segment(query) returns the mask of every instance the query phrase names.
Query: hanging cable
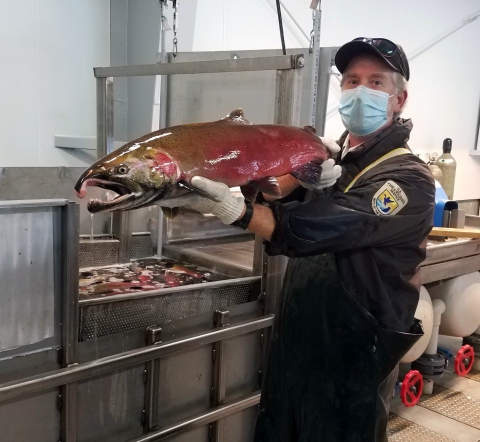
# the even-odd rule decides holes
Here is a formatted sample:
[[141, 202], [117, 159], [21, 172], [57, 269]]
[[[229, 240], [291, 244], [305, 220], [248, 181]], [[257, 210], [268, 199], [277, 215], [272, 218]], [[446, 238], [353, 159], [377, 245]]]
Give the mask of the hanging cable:
[[172, 52], [174, 57], [176, 57], [178, 52], [178, 46], [177, 48], [178, 41], [177, 37], [178, 25], [178, 6], [179, 0], [174, 0], [172, 1], [174, 10], [173, 15], [173, 32], [174, 36], [173, 41], [173, 48]]
[[280, 0], [276, 0], [277, 12], [278, 17], [280, 34], [282, 47], [283, 53], [283, 55], [286, 55], [285, 41], [284, 36], [282, 19], [281, 12]]

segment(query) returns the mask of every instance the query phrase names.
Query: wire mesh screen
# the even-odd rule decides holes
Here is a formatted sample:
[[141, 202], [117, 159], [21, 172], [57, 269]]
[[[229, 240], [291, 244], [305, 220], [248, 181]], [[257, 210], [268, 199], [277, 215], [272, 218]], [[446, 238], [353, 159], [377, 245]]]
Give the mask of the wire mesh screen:
[[251, 301], [251, 286], [247, 284], [221, 288], [201, 289], [141, 299], [94, 306], [81, 307], [80, 341], [85, 341], [131, 330], [156, 325], [190, 316], [245, 303]]
[[80, 268], [101, 266], [114, 264], [118, 262], [118, 258], [119, 242], [109, 241], [108, 242], [83, 240], [79, 245], [79, 266]]
[[139, 235], [133, 235], [131, 245], [131, 259], [136, 259], [153, 256], [153, 248], [150, 234], [143, 234]]

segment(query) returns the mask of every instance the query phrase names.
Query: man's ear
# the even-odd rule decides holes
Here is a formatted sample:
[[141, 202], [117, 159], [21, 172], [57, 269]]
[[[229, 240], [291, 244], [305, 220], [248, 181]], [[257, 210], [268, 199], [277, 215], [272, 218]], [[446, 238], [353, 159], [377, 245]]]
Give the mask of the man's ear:
[[397, 100], [398, 110], [396, 109], [394, 109], [398, 112], [402, 111], [401, 110], [404, 106], [407, 100], [408, 96], [408, 91], [406, 90], [405, 89], [402, 93], [397, 95]]

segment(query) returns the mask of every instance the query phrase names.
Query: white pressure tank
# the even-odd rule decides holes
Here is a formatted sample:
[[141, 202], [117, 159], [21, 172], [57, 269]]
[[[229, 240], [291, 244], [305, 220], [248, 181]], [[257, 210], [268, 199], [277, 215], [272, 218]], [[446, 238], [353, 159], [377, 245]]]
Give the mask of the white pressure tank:
[[441, 319], [440, 330], [440, 334], [445, 335], [459, 337], [465, 337], [471, 335], [480, 325], [480, 273], [478, 272], [471, 273], [432, 284], [428, 289], [432, 299], [440, 299], [444, 301], [446, 307]]
[[419, 358], [425, 351], [432, 335], [433, 323], [433, 308], [431, 299], [429, 293], [423, 285], [420, 289], [420, 296], [418, 305], [414, 317], [422, 321], [422, 323], [424, 334], [404, 357], [401, 361], [403, 363], [410, 363]]

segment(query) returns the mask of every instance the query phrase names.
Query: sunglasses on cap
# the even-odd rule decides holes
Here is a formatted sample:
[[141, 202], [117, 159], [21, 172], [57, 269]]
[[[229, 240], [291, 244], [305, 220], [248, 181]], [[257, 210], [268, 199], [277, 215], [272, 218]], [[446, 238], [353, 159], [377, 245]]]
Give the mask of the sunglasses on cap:
[[390, 40], [382, 38], [374, 38], [360, 37], [355, 39], [351, 41], [359, 41], [367, 43], [374, 47], [381, 55], [387, 59], [395, 57], [395, 61], [398, 60], [399, 67], [395, 65], [398, 64], [389, 60], [387, 60], [399, 69], [401, 74], [406, 78], [408, 77], [403, 60], [403, 55], [398, 46]]

